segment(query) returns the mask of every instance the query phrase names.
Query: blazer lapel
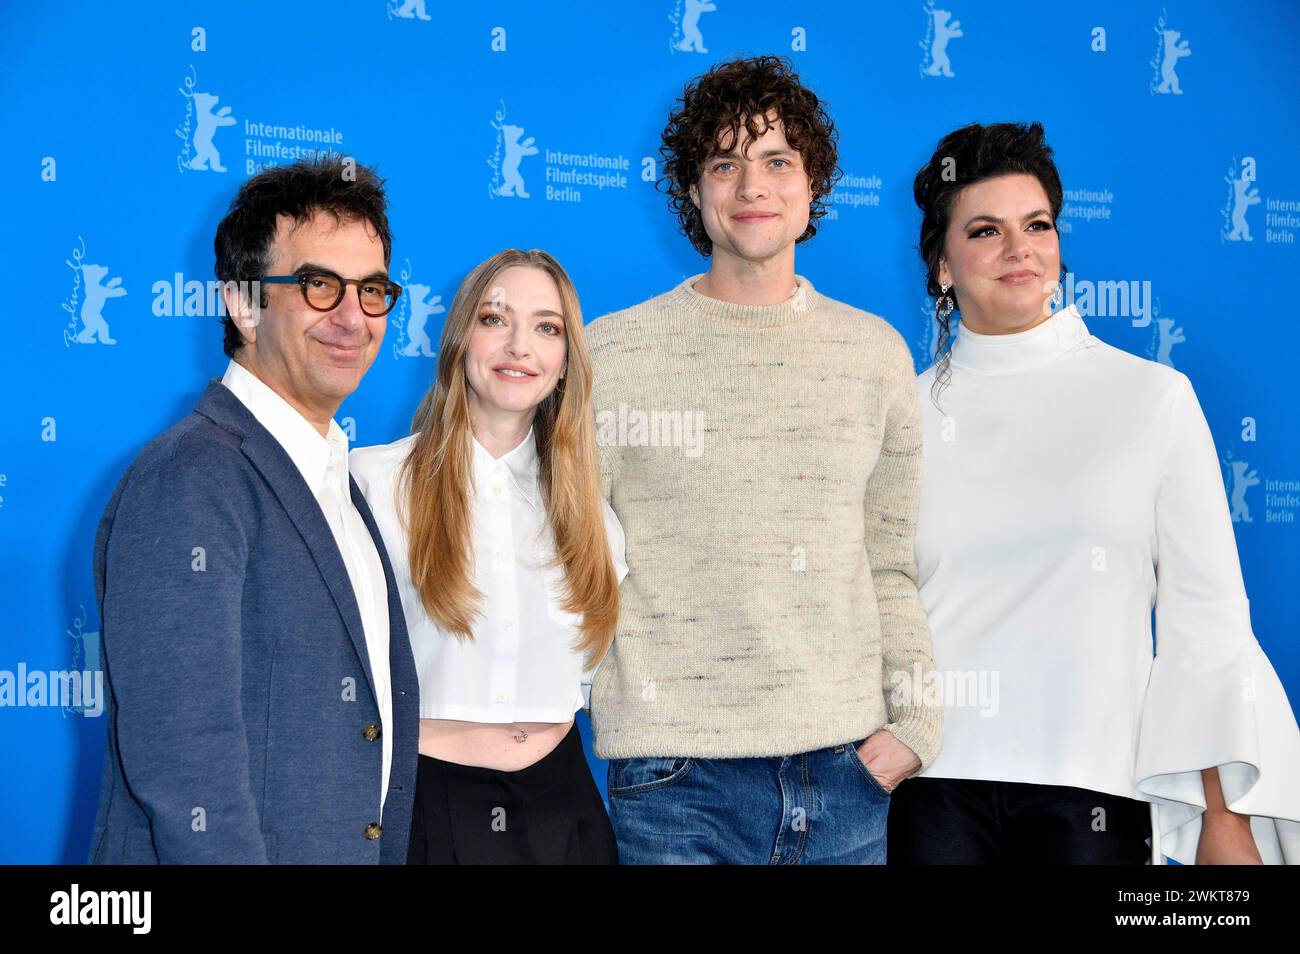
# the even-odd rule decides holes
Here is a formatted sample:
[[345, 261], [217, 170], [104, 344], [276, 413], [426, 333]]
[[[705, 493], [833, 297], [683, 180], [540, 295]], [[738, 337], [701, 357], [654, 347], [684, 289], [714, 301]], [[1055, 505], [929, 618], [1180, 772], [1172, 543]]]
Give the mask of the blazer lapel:
[[266, 481], [308, 547], [318, 570], [330, 592], [355, 648], [373, 697], [378, 698], [362, 622], [351, 581], [332, 533], [318, 502], [286, 451], [258, 421], [242, 402], [217, 379], [213, 379], [196, 407], [196, 411], [242, 437], [241, 450]]

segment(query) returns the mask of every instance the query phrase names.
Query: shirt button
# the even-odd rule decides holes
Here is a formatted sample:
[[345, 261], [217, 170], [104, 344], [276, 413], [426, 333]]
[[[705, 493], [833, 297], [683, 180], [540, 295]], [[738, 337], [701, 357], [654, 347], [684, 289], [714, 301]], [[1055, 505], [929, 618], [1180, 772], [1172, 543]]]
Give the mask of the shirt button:
[[502, 560], [506, 557], [504, 552], [505, 551], [497, 550], [494, 555], [495, 559]]
[[491, 493], [496, 496], [500, 496], [502, 492], [502, 487], [499, 485], [493, 485], [491, 488]]
[[368, 840], [376, 840], [382, 835], [382, 827], [377, 823], [369, 823], [364, 830], [364, 837]]
[[366, 741], [373, 742], [379, 739], [381, 735], [381, 727], [375, 724], [370, 724], [365, 727], [363, 731], [363, 736]]
[[512, 623], [509, 619], [503, 622], [503, 629], [508, 632], [512, 630]]
[[497, 701], [503, 703], [506, 701], [506, 695], [500, 692], [497, 696]]

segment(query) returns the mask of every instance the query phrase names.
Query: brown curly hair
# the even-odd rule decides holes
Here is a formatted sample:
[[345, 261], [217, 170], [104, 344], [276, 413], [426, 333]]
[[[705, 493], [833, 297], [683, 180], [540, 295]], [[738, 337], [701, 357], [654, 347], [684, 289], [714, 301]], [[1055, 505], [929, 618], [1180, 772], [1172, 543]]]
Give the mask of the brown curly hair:
[[828, 212], [824, 200], [840, 177], [837, 147], [838, 134], [823, 102], [800, 82], [787, 58], [767, 55], [721, 63], [688, 84], [663, 132], [660, 150], [665, 174], [655, 185], [669, 194], [669, 205], [680, 222], [681, 231], [705, 258], [712, 254], [712, 244], [690, 195], [690, 187], [698, 183], [703, 164], [719, 150], [720, 131], [728, 129], [727, 146], [735, 142], [742, 122], [752, 141], [767, 131], [766, 114], [774, 110], [790, 146], [799, 152], [810, 180], [812, 197], [808, 227], [796, 242], [804, 242], [817, 234], [816, 222]]

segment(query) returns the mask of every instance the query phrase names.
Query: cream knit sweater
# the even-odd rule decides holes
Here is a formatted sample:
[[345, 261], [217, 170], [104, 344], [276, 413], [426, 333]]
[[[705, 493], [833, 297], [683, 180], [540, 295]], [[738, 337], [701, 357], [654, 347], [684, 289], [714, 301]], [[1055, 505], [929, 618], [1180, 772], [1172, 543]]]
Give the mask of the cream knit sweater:
[[942, 709], [910, 694], [889, 698], [898, 672], [909, 684], [932, 668], [930, 634], [917, 592], [914, 543], [921, 459], [918, 398], [910, 354], [898, 333], [881, 318], [822, 296], [800, 275], [794, 296], [773, 306], [738, 305], [696, 293], [697, 274], [669, 292], [592, 322], [586, 330], [595, 366], [595, 405], [603, 492], [623, 524], [629, 573], [621, 588], [622, 609], [615, 643], [595, 674], [591, 698], [596, 752], [602, 758], [654, 756], [745, 757], [790, 755], [863, 738], [883, 726], [910, 747], [927, 768], [939, 751]]

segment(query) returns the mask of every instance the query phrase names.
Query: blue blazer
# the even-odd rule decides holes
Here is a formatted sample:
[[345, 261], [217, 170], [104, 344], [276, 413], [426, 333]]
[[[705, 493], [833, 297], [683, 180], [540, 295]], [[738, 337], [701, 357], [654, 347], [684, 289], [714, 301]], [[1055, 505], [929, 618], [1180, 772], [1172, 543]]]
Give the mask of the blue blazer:
[[214, 378], [193, 412], [144, 448], [117, 486], [97, 529], [94, 564], [108, 702], [107, 749], [90, 859], [92, 863], [405, 863], [418, 759], [418, 681], [397, 585], [378, 528], [354, 480], [350, 494], [378, 549], [388, 587], [392, 713], [393, 752], [387, 800], [380, 818], [382, 747], [379, 712], [359, 608], [326, 517], [287, 452], [224, 385]]

